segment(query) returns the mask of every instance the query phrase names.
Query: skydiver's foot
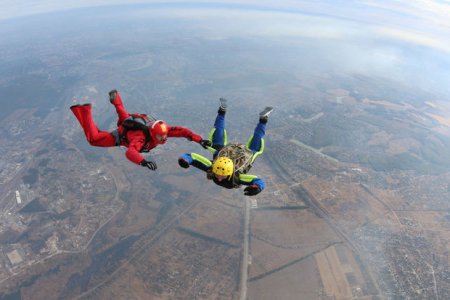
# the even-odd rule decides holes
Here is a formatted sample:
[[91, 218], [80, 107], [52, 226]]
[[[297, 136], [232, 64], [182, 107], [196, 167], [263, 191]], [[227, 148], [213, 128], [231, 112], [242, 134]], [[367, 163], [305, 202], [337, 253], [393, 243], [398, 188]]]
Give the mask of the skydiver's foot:
[[109, 94], [109, 101], [112, 103], [116, 100], [117, 94], [118, 93], [116, 89], [114, 89], [110, 91]]
[[70, 109], [76, 108], [77, 107], [87, 106], [91, 106], [91, 103], [85, 103], [83, 104], [76, 104], [71, 106]]
[[189, 163], [185, 160], [183, 158], [179, 158], [178, 161], [178, 162], [180, 166], [180, 167], [185, 168], [189, 168]]
[[267, 106], [269, 107], [267, 107], [262, 111], [260, 112], [260, 116], [261, 118], [266, 117], [268, 117], [271, 112], [273, 111], [273, 107]]
[[269, 107], [271, 106], [267, 107], [262, 111], [260, 113], [260, 122], [263, 123], [267, 123], [269, 114], [273, 111], [273, 107]]
[[225, 114], [227, 107], [227, 99], [223, 98], [221, 98], [219, 99], [220, 103], [220, 106], [218, 112], [220, 114]]
[[219, 99], [220, 103], [220, 108], [224, 109], [225, 111], [227, 107], [227, 99], [223, 98], [221, 98]]

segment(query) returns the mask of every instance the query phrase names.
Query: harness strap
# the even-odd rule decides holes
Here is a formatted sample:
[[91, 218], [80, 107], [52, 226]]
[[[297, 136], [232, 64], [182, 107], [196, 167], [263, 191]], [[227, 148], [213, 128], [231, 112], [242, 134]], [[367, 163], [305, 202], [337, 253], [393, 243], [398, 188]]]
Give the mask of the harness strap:
[[[117, 129], [117, 134], [119, 137], [119, 141], [118, 143], [122, 142], [129, 143], [128, 139], [127, 138], [127, 134], [129, 130], [140, 130], [144, 133], [145, 139], [145, 143], [142, 148], [140, 152], [149, 152], [149, 150], [146, 150], [148, 147], [151, 141], [151, 137], [149, 131], [150, 126], [151, 126], [155, 123], [149, 123], [151, 122], [147, 115], [135, 115], [131, 114], [127, 119], [125, 119], [123, 123], [130, 119], [136, 124], [140, 124], [138, 128], [134, 129], [129, 128], [125, 126], [122, 126], [123, 130], [121, 135], [120, 136]], [[116, 144], [117, 142], [117, 138], [115, 135], [116, 139]]]
[[121, 141], [121, 137], [118, 130], [119, 129], [116, 129], [110, 133], [114, 136], [116, 142], [116, 146], [119, 146]]
[[[146, 129], [143, 129], [143, 132], [145, 136], [145, 143], [143, 147], [143, 149], [147, 149], [151, 141], [151, 138], [148, 128], [144, 128]], [[148, 152], [148, 150], [143, 151], [146, 152]]]

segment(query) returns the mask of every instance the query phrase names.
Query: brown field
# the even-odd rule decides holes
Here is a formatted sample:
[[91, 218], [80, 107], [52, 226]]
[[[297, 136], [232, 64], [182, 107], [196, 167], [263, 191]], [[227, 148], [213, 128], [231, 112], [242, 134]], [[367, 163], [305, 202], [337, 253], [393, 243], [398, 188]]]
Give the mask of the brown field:
[[290, 266], [280, 271], [260, 280], [252, 281], [248, 283], [248, 300], [271, 300], [275, 299], [286, 300], [299, 300], [320, 299], [321, 289], [319, 275], [313, 258], [311, 257]]
[[[250, 246], [251, 262], [249, 270], [249, 299], [352, 299], [356, 297], [370, 300], [371, 296], [366, 294], [368, 284], [353, 253], [341, 238], [323, 218], [319, 218], [308, 209], [298, 209], [294, 210], [251, 210], [251, 242]], [[325, 210], [334, 223], [352, 224], [351, 228], [345, 227], [349, 230], [368, 222], [380, 219], [391, 219], [393, 223], [398, 224], [398, 219], [385, 203], [381, 202], [365, 190], [357, 184], [351, 184], [328, 182], [320, 180], [315, 177], [311, 177], [302, 182], [302, 186]], [[329, 201], [332, 198], [342, 200], [335, 202]], [[388, 195], [393, 199], [396, 195]], [[285, 195], [284, 199], [291, 199]], [[286, 204], [290, 200], [284, 200]]]
[[291, 186], [285, 183], [281, 183], [271, 182], [271, 187], [259, 195], [257, 199], [258, 207], [263, 207], [267, 206], [276, 207], [299, 206], [305, 205], [303, 201], [296, 195]]
[[250, 249], [250, 253], [252, 257], [252, 264], [249, 274], [250, 278], [257, 276], [283, 266], [293, 261], [304, 257], [315, 251], [322, 249], [331, 244], [339, 241], [333, 232], [325, 222], [317, 217], [307, 210], [291, 210], [289, 211], [252, 211], [252, 222], [251, 220], [252, 235]]
[[416, 150], [420, 148], [421, 144], [416, 140], [412, 138], [402, 138], [404, 139], [389, 140], [388, 144], [388, 148], [386, 150], [386, 154], [391, 156], [407, 152], [414, 152], [414, 150]]
[[183, 227], [188, 228], [202, 234], [216, 238], [237, 246], [240, 246], [242, 242], [242, 237], [239, 229], [241, 226], [243, 216], [242, 213], [242, 209], [238, 207], [234, 207], [230, 204], [226, 202], [222, 202], [218, 199], [211, 198], [211, 199], [203, 201], [187, 214], [184, 217], [180, 222], [180, 226]]
[[387, 207], [373, 196], [356, 183], [329, 182], [321, 180], [315, 177], [311, 177], [303, 182], [303, 186], [308, 192], [321, 206], [327, 213], [331, 215], [333, 219], [339, 222], [345, 221], [350, 227], [355, 227], [365, 223], [370, 222], [382, 216], [388, 212]]
[[[209, 242], [201, 239], [196, 239], [177, 230], [171, 230], [153, 245], [143, 249], [129, 262], [124, 264], [122, 268], [105, 282], [95, 292], [95, 299], [198, 299], [220, 299], [221, 291], [227, 291], [227, 294], [237, 290], [238, 265], [240, 258], [240, 249]], [[155, 292], [164, 292], [156, 296]], [[201, 252], [201, 257], [197, 254]]]
[[367, 98], [363, 99], [363, 101], [364, 104], [369, 104], [383, 106], [389, 109], [396, 110], [403, 110], [412, 108], [411, 106], [401, 105], [387, 101], [383, 100], [371, 100]]
[[326, 295], [330, 297], [334, 297], [336, 299], [351, 299], [352, 295], [351, 289], [346, 279], [345, 272], [346, 271], [343, 265], [341, 265], [336, 252], [335, 247], [332, 246], [314, 255], [320, 274]]
[[367, 283], [353, 254], [344, 244], [337, 244], [339, 245], [332, 246], [314, 255], [315, 260], [318, 267], [324, 294], [323, 296], [327, 299], [356, 299], [372, 299], [372, 295], [366, 295], [367, 289]]
[[381, 145], [389, 143], [392, 137], [392, 134], [390, 134], [383, 130], [381, 130], [372, 134], [371, 138], [368, 142], [368, 145]]
[[349, 250], [349, 248], [342, 244], [334, 246], [336, 252], [339, 258], [339, 260], [343, 269], [346, 274], [350, 274], [354, 277], [354, 282], [348, 282], [351, 288], [358, 290], [358, 288], [362, 288], [366, 286], [366, 281], [362, 273], [359, 265], [355, 258], [354, 254]]

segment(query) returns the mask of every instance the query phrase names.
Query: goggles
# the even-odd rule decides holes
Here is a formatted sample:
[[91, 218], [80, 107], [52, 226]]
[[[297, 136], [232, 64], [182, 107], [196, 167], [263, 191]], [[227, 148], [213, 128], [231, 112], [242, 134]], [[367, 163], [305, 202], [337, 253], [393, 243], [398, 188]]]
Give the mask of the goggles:
[[155, 137], [160, 143], [166, 142], [167, 139], [167, 135], [162, 135], [156, 134]]

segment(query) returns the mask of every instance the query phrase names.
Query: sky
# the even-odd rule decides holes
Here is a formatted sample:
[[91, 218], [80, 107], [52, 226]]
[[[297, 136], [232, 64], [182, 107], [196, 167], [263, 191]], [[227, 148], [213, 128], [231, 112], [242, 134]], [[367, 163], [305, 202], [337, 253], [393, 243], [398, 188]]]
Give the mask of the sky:
[[309, 1], [287, 0], [272, 1], [264, 0], [232, 0], [222, 1], [212, 0], [180, 1], [168, 0], [164, 1], [140, 0], [67, 0], [63, 1], [57, 0], [2, 0], [0, 6], [0, 21], [37, 14], [81, 8], [110, 5], [121, 5], [134, 3], [159, 4], [163, 3], [182, 4], [184, 8], [195, 7], [204, 7], [220, 9], [232, 9], [236, 10], [243, 9], [248, 12], [258, 13], [263, 12], [269, 12], [291, 14], [313, 14], [359, 22], [367, 24], [372, 32], [389, 37], [406, 41], [415, 44], [435, 48], [450, 53], [450, 0], [402, 0], [392, 1], [370, 0], [359, 0]]
[[192, 21], [211, 39], [217, 39], [235, 36], [286, 37], [292, 41], [302, 38], [310, 38], [322, 43], [317, 49], [317, 56], [324, 59], [323, 63], [341, 71], [384, 76], [407, 83], [417, 81], [435, 89], [444, 89], [450, 94], [450, 87], [445, 88], [450, 80], [449, 66], [450, 62], [450, 0], [324, 0], [310, 1], [288, 0], [197, 0], [193, 1], [115, 0], [0, 0], [0, 24], [17, 18], [52, 12], [65, 11], [74, 9], [117, 5], [150, 4], [133, 12], [128, 11], [127, 18], [173, 18]]

